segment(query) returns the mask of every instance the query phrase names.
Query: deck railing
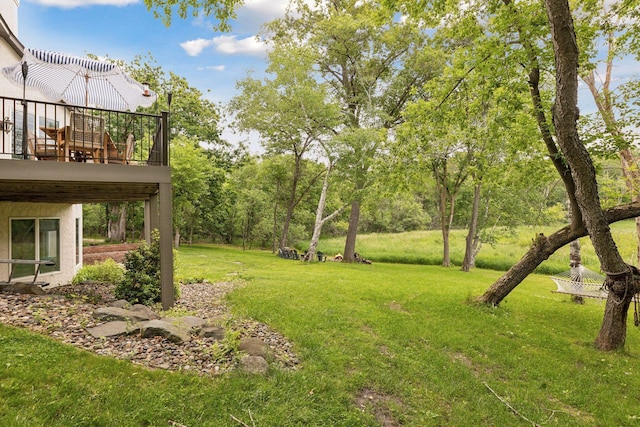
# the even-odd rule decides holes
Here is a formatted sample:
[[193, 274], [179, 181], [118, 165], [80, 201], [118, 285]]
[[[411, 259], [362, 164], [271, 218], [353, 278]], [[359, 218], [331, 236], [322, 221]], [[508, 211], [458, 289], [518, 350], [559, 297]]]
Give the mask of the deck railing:
[[114, 111], [95, 108], [87, 108], [47, 102], [28, 100], [24, 103], [22, 99], [0, 97], [0, 160], [4, 159], [121, 164], [151, 166], [168, 165], [167, 123], [167, 112], [160, 115]]

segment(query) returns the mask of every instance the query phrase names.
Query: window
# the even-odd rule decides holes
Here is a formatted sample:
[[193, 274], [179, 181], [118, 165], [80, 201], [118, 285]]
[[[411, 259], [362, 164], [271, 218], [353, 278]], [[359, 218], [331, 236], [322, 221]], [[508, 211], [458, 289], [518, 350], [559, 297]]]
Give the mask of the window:
[[[56, 264], [52, 266], [41, 265], [40, 273], [56, 271], [60, 271], [60, 262], [59, 258], [60, 248], [60, 219], [11, 219], [11, 257], [15, 259], [46, 260], [53, 260]], [[34, 274], [36, 266], [17, 264], [14, 270], [14, 277], [19, 277], [30, 276]]]

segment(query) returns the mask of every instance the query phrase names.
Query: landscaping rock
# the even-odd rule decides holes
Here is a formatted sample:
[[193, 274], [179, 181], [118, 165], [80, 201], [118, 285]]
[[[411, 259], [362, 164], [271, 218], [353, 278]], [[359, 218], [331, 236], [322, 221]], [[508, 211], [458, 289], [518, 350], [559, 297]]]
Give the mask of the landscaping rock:
[[145, 305], [141, 304], [135, 304], [130, 308], [129, 309], [130, 311], [135, 313], [140, 316], [145, 320], [158, 319], [159, 317], [152, 309]]
[[125, 321], [129, 321], [135, 323], [155, 319], [158, 317], [154, 312], [151, 316], [146, 311], [142, 310], [135, 311], [117, 307], [101, 307], [94, 311], [93, 316], [95, 318], [102, 321], [114, 321], [118, 320]]
[[131, 334], [135, 333], [140, 331], [140, 326], [136, 324], [137, 325], [132, 325], [131, 323], [123, 321], [112, 321], [93, 327], [86, 329], [93, 337], [98, 338], [105, 338]]
[[239, 365], [240, 370], [247, 373], [265, 375], [267, 372], [269, 367], [268, 363], [264, 358], [260, 356], [255, 356], [247, 355], [241, 358]]
[[128, 301], [123, 299], [119, 300], [116, 300], [109, 304], [110, 307], [116, 307], [125, 309], [130, 307], [130, 305]]
[[160, 319], [179, 327], [199, 331], [207, 323], [206, 320], [199, 317], [191, 316], [186, 316], [182, 317], [173, 317]]
[[224, 328], [220, 326], [204, 326], [200, 331], [200, 336], [207, 338], [212, 338], [218, 341], [223, 340], [226, 332]]
[[263, 341], [257, 338], [249, 337], [245, 337], [240, 340], [239, 345], [239, 350], [243, 351], [251, 356], [258, 356], [263, 358], [267, 355], [268, 348], [267, 344]]
[[144, 338], [148, 338], [156, 336], [160, 336], [172, 342], [177, 343], [187, 342], [192, 339], [188, 330], [176, 326], [170, 323], [160, 320], [152, 320], [140, 323], [141, 331], [141, 336]]
[[0, 292], [20, 294], [42, 295], [47, 294], [40, 285], [29, 283], [20, 282], [11, 283], [0, 285]]

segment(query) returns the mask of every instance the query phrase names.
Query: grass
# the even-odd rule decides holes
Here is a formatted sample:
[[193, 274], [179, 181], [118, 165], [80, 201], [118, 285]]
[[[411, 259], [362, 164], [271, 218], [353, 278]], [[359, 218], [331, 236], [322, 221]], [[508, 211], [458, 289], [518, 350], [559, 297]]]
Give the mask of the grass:
[[[185, 373], [151, 371], [128, 363], [90, 354], [27, 331], [0, 325], [0, 425], [23, 426], [242, 426], [233, 416], [249, 426], [368, 426], [391, 425], [416, 426], [518, 426], [532, 423], [571, 426], [640, 426], [640, 332], [630, 325], [625, 352], [603, 354], [592, 347], [604, 310], [603, 302], [589, 301], [583, 305], [572, 304], [568, 297], [549, 292], [556, 287], [547, 276], [532, 275], [497, 308], [478, 307], [468, 302], [481, 293], [501, 274], [495, 271], [477, 269], [469, 273], [437, 266], [376, 263], [369, 265], [326, 263], [307, 264], [278, 258], [267, 251], [248, 251], [213, 245], [183, 247], [179, 252], [177, 275], [183, 280], [200, 277], [212, 281], [239, 280], [245, 284], [227, 297], [235, 315], [250, 317], [266, 323], [290, 339], [303, 364], [297, 372], [283, 372], [273, 368], [265, 377], [236, 373], [206, 379]], [[519, 412], [518, 416], [507, 407], [506, 402]]]
[[[442, 265], [442, 235], [438, 229], [428, 231], [418, 231], [395, 234], [390, 238], [388, 234], [373, 234], [359, 235], [357, 239], [357, 251], [364, 257], [378, 262], [412, 264], [435, 265]], [[523, 227], [506, 232], [492, 245], [487, 244], [483, 245], [476, 261], [476, 267], [501, 271], [507, 271], [530, 247], [534, 238], [541, 232], [548, 236], [560, 228], [555, 226], [535, 227]], [[631, 264], [635, 263], [637, 249], [635, 240], [630, 236], [635, 235], [635, 223], [633, 219], [616, 223], [611, 226], [613, 235], [625, 260]], [[558, 251], [538, 268], [537, 272], [543, 274], [553, 274], [568, 270], [569, 250], [568, 246]], [[466, 230], [452, 230], [450, 238], [450, 256], [453, 265], [460, 266], [464, 257], [464, 250]], [[599, 262], [589, 238], [580, 238], [583, 264], [594, 271], [599, 271]], [[320, 241], [319, 249], [330, 256], [344, 251], [344, 238], [331, 238]]]

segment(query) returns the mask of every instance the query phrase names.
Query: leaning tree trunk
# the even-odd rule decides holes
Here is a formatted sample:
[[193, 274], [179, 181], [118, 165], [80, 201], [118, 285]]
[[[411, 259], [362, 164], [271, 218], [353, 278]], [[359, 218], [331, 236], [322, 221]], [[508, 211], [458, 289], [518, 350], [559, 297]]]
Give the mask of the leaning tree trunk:
[[[483, 295], [478, 298], [478, 302], [489, 305], [496, 306], [530, 274], [545, 260], [549, 258], [557, 250], [575, 240], [588, 234], [584, 226], [573, 227], [569, 224], [547, 237], [539, 236], [524, 256], [501, 277], [487, 289]], [[640, 200], [632, 203], [611, 208], [605, 212], [607, 222], [611, 223], [640, 216]]]
[[567, 0], [544, 0], [551, 28], [556, 62], [556, 98], [553, 117], [559, 145], [572, 171], [573, 178], [576, 184], [576, 196], [586, 227], [601, 264], [601, 268], [606, 274], [605, 285], [609, 291], [602, 325], [595, 344], [599, 349], [607, 351], [622, 349], [625, 343], [628, 308], [636, 290], [633, 274], [620, 255], [601, 207], [598, 193], [595, 169], [586, 148], [579, 139], [576, 125], [578, 114], [577, 102], [578, 76], [578, 48], [569, 5]]
[[327, 170], [324, 178], [320, 196], [318, 203], [314, 225], [313, 232], [308, 251], [304, 258], [305, 261], [313, 261], [315, 257], [319, 240], [324, 222], [323, 219], [324, 211], [326, 203], [326, 196], [328, 191], [331, 166], [328, 166]]

